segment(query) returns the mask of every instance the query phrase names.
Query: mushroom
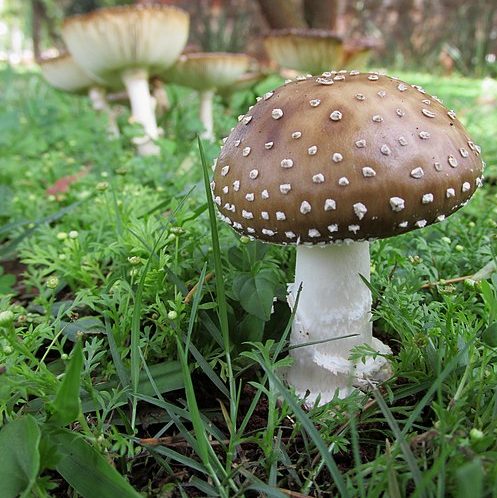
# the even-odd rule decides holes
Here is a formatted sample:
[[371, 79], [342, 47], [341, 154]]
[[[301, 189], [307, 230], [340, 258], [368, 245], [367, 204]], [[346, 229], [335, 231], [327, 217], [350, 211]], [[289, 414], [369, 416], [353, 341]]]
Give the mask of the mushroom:
[[110, 137], [119, 137], [120, 133], [113, 112], [108, 104], [106, 96], [106, 89], [98, 82], [93, 79], [83, 71], [81, 67], [77, 64], [69, 53], [63, 53], [58, 56], [40, 60], [39, 63], [44, 79], [52, 86], [58, 90], [70, 93], [81, 94], [87, 94], [95, 111], [102, 111], [107, 115], [108, 121], [108, 132]]
[[[465, 204], [481, 184], [483, 164], [480, 157], [480, 149], [469, 137], [453, 111], [446, 109], [438, 98], [427, 94], [422, 88], [380, 74], [339, 71], [293, 81], [263, 96], [241, 120], [226, 139], [216, 164], [212, 186], [213, 196], [223, 219], [238, 232], [269, 243], [297, 245], [295, 282], [289, 286], [288, 304], [294, 306], [298, 290], [302, 286], [290, 339], [292, 345], [304, 346], [292, 350], [293, 364], [286, 376], [300, 397], [308, 393], [307, 403], [312, 403], [320, 396], [321, 404], [330, 401], [338, 390], [339, 396], [347, 396], [353, 386], [387, 378], [390, 370], [386, 355], [391, 349], [372, 336], [371, 293], [362, 278], [369, 279], [370, 271], [369, 242], [403, 233], [441, 221]], [[351, 348], [365, 343], [381, 354], [355, 364], [349, 359]], [[356, 336], [334, 340], [352, 334]]]
[[344, 69], [352, 66], [360, 68], [366, 64], [373, 48], [377, 47], [377, 41], [372, 38], [353, 39], [344, 41], [339, 35], [332, 31], [316, 29], [286, 29], [272, 31], [264, 39], [264, 45], [271, 58], [278, 63], [281, 67], [316, 74], [335, 68]]
[[190, 53], [182, 55], [174, 66], [166, 75], [168, 81], [192, 88], [200, 92], [200, 119], [204, 127], [204, 131], [200, 137], [210, 140], [214, 140], [213, 119], [213, 99], [215, 90], [227, 88], [234, 84], [248, 69], [252, 62], [251, 58], [244, 54], [218, 52], [202, 53]]
[[171, 6], [159, 5], [133, 5], [98, 9], [90, 13], [69, 17], [63, 22], [62, 34], [70, 52], [81, 67], [98, 80], [111, 85], [121, 81], [125, 86], [131, 103], [132, 114], [137, 123], [143, 125], [146, 136], [138, 141], [138, 149], [141, 154], [158, 154], [158, 148], [154, 142], [159, 135], [148, 84], [149, 75], [166, 69], [174, 63], [187, 41], [189, 22], [189, 15], [182, 10]]

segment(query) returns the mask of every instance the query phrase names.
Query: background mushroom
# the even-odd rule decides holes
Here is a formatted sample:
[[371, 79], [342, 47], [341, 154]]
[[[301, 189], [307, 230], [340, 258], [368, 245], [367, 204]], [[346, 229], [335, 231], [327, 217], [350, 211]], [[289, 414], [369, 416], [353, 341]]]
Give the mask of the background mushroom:
[[225, 221], [239, 232], [273, 244], [297, 244], [295, 282], [290, 287], [289, 304], [293, 305], [300, 283], [302, 290], [291, 336], [291, 345], [334, 339], [352, 334], [357, 336], [297, 348], [292, 351], [294, 362], [286, 377], [301, 397], [310, 392], [307, 402], [312, 404], [319, 395], [322, 402], [330, 401], [337, 390], [342, 397], [350, 392], [350, 373], [359, 382], [363, 379], [382, 380], [388, 375], [389, 365], [383, 356], [368, 356], [365, 361], [354, 364], [348, 359], [352, 347], [365, 343], [380, 353], [388, 353], [390, 349], [372, 336], [371, 294], [361, 277], [369, 278], [369, 241], [399, 234], [441, 221], [465, 204], [482, 181], [482, 163], [478, 146], [473, 143], [453, 112], [445, 108], [438, 99], [427, 94], [422, 88], [380, 74], [341, 71], [297, 80], [266, 94], [241, 120], [226, 140], [216, 165], [212, 187], [214, 199]]
[[108, 116], [108, 128], [109, 136], [114, 137], [119, 137], [120, 133], [113, 113], [106, 99], [106, 89], [98, 82], [93, 79], [77, 64], [69, 53], [64, 53], [54, 57], [40, 60], [39, 64], [44, 78], [50, 85], [59, 90], [70, 93], [83, 94], [87, 94], [91, 101], [93, 108], [97, 111], [102, 111]]
[[138, 149], [141, 154], [158, 154], [158, 147], [153, 143], [159, 134], [150, 94], [148, 80], [150, 74], [156, 74], [172, 65], [184, 47], [188, 37], [189, 18], [187, 13], [178, 8], [162, 5], [137, 5], [99, 9], [88, 14], [69, 17], [64, 22], [62, 31], [65, 42], [76, 61], [82, 68], [97, 79], [110, 84], [121, 82], [125, 85], [130, 100], [133, 118], [144, 127], [145, 135], [138, 145]]
[[253, 61], [248, 55], [242, 54], [218, 52], [210, 52], [208, 53], [191, 53], [182, 55], [174, 66], [165, 76], [168, 81], [195, 89], [200, 92], [200, 119], [204, 127], [202, 138], [214, 140], [213, 122], [213, 98], [216, 90], [230, 87], [246, 72]]
[[344, 41], [342, 37], [332, 31], [316, 29], [287, 29], [272, 31], [264, 38], [264, 45], [270, 57], [281, 67], [307, 73], [318, 74], [328, 70], [350, 68], [354, 63], [356, 68], [362, 68], [367, 62], [373, 48], [377, 46], [376, 40], [369, 38], [353, 39]]

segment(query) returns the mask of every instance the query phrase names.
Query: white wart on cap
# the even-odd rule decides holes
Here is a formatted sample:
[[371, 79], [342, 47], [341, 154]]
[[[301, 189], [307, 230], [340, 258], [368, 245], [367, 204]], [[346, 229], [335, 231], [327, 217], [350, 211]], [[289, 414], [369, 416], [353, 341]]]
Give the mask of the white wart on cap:
[[217, 162], [214, 176], [213, 195], [224, 218], [239, 232], [273, 243], [331, 243], [343, 240], [365, 240], [388, 237], [441, 221], [466, 203], [480, 184], [483, 167], [480, 152], [452, 111], [448, 110], [438, 99], [427, 94], [423, 89], [383, 75], [350, 71], [337, 80], [329, 76], [312, 77], [282, 86], [257, 103], [237, 125], [227, 139]]

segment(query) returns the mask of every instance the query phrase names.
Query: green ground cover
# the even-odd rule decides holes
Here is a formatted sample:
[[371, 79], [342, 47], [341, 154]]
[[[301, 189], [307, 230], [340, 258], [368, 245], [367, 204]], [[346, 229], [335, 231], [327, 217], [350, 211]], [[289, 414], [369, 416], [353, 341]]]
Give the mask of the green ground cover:
[[[434, 77], [424, 74], [398, 74], [409, 82], [420, 84], [455, 110], [483, 151], [487, 164], [486, 183], [469, 205], [442, 224], [372, 244], [375, 334], [392, 346], [394, 377], [379, 389], [304, 412], [278, 379], [277, 366], [287, 363], [285, 335], [290, 317], [285, 298], [286, 284], [293, 279], [294, 251], [240, 239], [226, 226], [215, 226], [209, 212], [196, 133], [200, 130], [195, 93], [171, 87], [172, 110], [162, 121], [161, 158], [136, 157], [128, 139], [138, 131], [128, 123], [126, 109], [119, 119], [125, 138], [110, 142], [106, 137], [104, 117], [95, 115], [85, 99], [55, 93], [34, 72], [3, 69], [0, 74], [0, 308], [0, 351], [0, 497], [23, 496], [206, 496], [459, 496], [497, 496], [497, 275], [490, 270], [497, 254], [497, 111], [477, 103], [481, 82], [472, 79]], [[216, 103], [216, 133], [224, 137], [255, 96], [248, 93], [234, 96], [229, 110]], [[480, 283], [446, 281], [484, 269], [488, 270]], [[219, 146], [205, 143], [206, 163], [211, 164]], [[273, 77], [256, 88], [260, 95], [280, 81]]]

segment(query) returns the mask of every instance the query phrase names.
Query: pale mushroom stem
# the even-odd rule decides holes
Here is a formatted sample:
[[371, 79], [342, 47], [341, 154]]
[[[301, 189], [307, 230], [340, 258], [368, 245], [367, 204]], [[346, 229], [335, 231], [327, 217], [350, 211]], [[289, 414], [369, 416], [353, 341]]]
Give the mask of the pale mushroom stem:
[[127, 91], [131, 106], [132, 115], [136, 122], [143, 126], [146, 136], [142, 139], [137, 139], [138, 146], [138, 150], [141, 155], [157, 155], [160, 149], [153, 143], [159, 136], [156, 118], [154, 112], [154, 105], [150, 93], [148, 81], [148, 72], [144, 69], [131, 69], [126, 71], [122, 75], [122, 79]]
[[98, 86], [94, 86], [89, 89], [88, 94], [90, 100], [92, 104], [93, 109], [98, 112], [102, 112], [106, 114], [108, 121], [107, 130], [109, 138], [119, 138], [120, 134], [119, 128], [117, 124], [114, 112], [108, 103], [107, 98], [106, 92], [104, 88]]
[[[371, 293], [361, 277], [370, 280], [369, 242], [353, 242], [345, 245], [311, 246], [298, 245], [297, 252], [295, 283], [290, 285], [289, 303], [293, 307], [301, 283], [302, 288], [292, 329], [290, 343], [294, 346], [317, 341], [329, 341], [318, 344], [300, 347], [292, 350], [293, 364], [287, 373], [287, 380], [302, 398], [308, 393], [307, 404], [313, 404], [320, 393], [322, 403], [330, 401], [337, 390], [340, 397], [348, 395], [355, 384], [362, 379], [383, 380], [388, 377], [388, 363], [384, 357], [368, 357], [365, 363], [360, 362], [355, 365], [349, 360], [351, 349], [359, 344], [368, 344], [381, 353], [389, 353], [390, 349], [372, 336], [371, 309]], [[352, 334], [356, 336], [344, 339], [339, 338]]]
[[204, 130], [201, 135], [201, 138], [206, 139], [212, 141], [214, 140], [213, 119], [213, 108], [214, 90], [206, 90], [201, 92], [200, 93], [200, 119], [204, 127]]

